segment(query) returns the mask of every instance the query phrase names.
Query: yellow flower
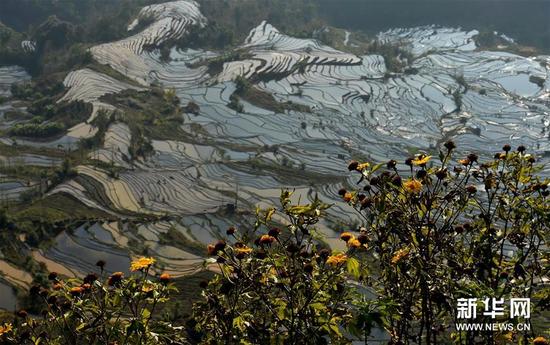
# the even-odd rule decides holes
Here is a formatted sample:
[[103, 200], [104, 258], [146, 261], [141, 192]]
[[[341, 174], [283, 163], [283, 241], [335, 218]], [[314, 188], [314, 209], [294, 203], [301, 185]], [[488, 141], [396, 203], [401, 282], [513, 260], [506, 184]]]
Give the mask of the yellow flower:
[[391, 264], [394, 265], [396, 264], [404, 258], [409, 255], [409, 248], [403, 248], [396, 251], [391, 259]]
[[234, 249], [235, 257], [240, 260], [244, 259], [244, 258], [252, 252], [252, 249], [243, 244], [239, 246]]
[[422, 189], [422, 184], [419, 180], [413, 179], [409, 179], [403, 183], [403, 187], [407, 192], [414, 193], [420, 193]]
[[344, 232], [340, 235], [340, 239], [346, 242], [347, 242], [354, 237], [353, 236], [350, 232]]
[[344, 254], [340, 253], [340, 254], [333, 255], [328, 257], [326, 262], [328, 265], [335, 266], [339, 265], [346, 262], [347, 260], [347, 256]]
[[131, 262], [131, 266], [130, 268], [132, 272], [140, 270], [144, 270], [150, 267], [156, 261], [154, 258], [142, 257]]
[[358, 239], [354, 238], [352, 238], [347, 242], [347, 246], [351, 248], [357, 248], [361, 247], [362, 244], [361, 243]]
[[421, 155], [412, 160], [412, 164], [414, 165], [421, 166], [426, 165], [429, 160], [430, 160], [432, 156]]
[[370, 165], [369, 163], [365, 162], [366, 163], [359, 164], [356, 169], [358, 171], [362, 171], [368, 168]]
[[11, 324], [8, 324], [6, 323], [2, 326], [0, 326], [0, 336], [2, 336], [4, 334], [11, 332], [13, 328]]

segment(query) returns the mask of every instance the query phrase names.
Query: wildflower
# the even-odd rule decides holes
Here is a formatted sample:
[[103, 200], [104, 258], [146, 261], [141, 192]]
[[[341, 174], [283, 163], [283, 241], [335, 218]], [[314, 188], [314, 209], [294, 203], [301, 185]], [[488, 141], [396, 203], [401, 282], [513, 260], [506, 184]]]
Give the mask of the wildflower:
[[408, 158], [405, 160], [405, 164], [412, 167], [414, 158]]
[[243, 246], [235, 248], [235, 251], [234, 249], [237, 258], [239, 259], [243, 259], [244, 257], [252, 252], [252, 249], [248, 247], [245, 245], [243, 245]]
[[352, 238], [347, 242], [347, 246], [350, 248], [357, 248], [361, 247], [361, 243], [358, 239], [354, 238]]
[[466, 187], [466, 191], [470, 194], [475, 194], [477, 192], [477, 188], [475, 187], [476, 186], [470, 185]]
[[369, 182], [371, 184], [369, 185], [375, 186], [379, 184], [380, 182], [380, 178], [376, 176], [375, 176], [371, 178]]
[[351, 171], [356, 170], [359, 165], [360, 164], [356, 161], [354, 160], [350, 162], [348, 166], [348, 170]]
[[418, 166], [425, 166], [430, 160], [432, 156], [422, 155], [419, 156], [412, 160], [412, 164]]
[[48, 278], [50, 281], [54, 281], [57, 280], [58, 276], [58, 273], [56, 272], [50, 272], [48, 276]]
[[465, 159], [461, 159], [460, 158], [459, 163], [465, 166], [467, 166], [471, 164], [471, 161], [467, 158], [463, 158]]
[[13, 328], [11, 324], [6, 323], [2, 326], [0, 326], [0, 336], [1, 336], [8, 333], [12, 331]]
[[340, 235], [340, 239], [344, 241], [344, 242], [348, 242], [352, 237], [353, 239], [353, 235], [349, 232], [344, 232]]
[[449, 151], [450, 151], [456, 148], [456, 144], [452, 141], [447, 141], [444, 145], [445, 148]]
[[478, 160], [478, 156], [476, 154], [472, 153], [468, 155], [467, 158], [472, 162], [477, 162]]
[[22, 309], [17, 312], [17, 316], [21, 318], [26, 318], [28, 315], [27, 311], [23, 309]]
[[416, 194], [421, 192], [422, 188], [422, 183], [419, 181], [415, 179], [409, 179], [403, 183], [403, 187], [407, 192]]
[[278, 228], [271, 228], [268, 233], [268, 235], [276, 238], [280, 234], [281, 230]]
[[504, 151], [507, 153], [511, 150], [511, 146], [508, 144], [507, 144], [503, 146], [502, 149]]
[[539, 336], [533, 340], [533, 345], [548, 345], [549, 343], [547, 339], [541, 336]]
[[268, 245], [272, 244], [275, 240], [276, 239], [272, 236], [268, 235], [262, 235], [260, 238], [259, 243], [263, 245]]
[[346, 192], [344, 196], [343, 197], [344, 201], [349, 202], [352, 200], [353, 196], [353, 194], [349, 192]]
[[80, 287], [75, 287], [71, 288], [69, 292], [72, 296], [76, 297], [80, 295], [84, 292], [84, 288]]
[[361, 210], [368, 208], [372, 206], [373, 202], [371, 198], [366, 198], [361, 201]]
[[356, 170], [361, 172], [368, 168], [370, 165], [371, 164], [364, 162], [366, 163], [359, 164], [356, 169]]
[[368, 242], [368, 236], [366, 234], [362, 234], [358, 236], [357, 239], [360, 243], [364, 245], [365, 244]]
[[397, 164], [398, 163], [394, 160], [389, 160], [391, 161], [388, 161], [386, 165], [388, 169], [395, 169]]
[[221, 251], [226, 247], [226, 242], [222, 240], [218, 240], [214, 245], [214, 248], [216, 252]]
[[91, 284], [87, 283], [82, 284], [81, 286], [83, 290], [83, 292], [87, 292], [91, 291]]
[[391, 264], [394, 265], [401, 261], [404, 258], [409, 255], [409, 248], [403, 248], [396, 251], [391, 259]]
[[441, 180], [445, 179], [447, 176], [447, 170], [446, 168], [444, 169], [439, 169], [435, 174], [438, 179]]
[[394, 175], [392, 178], [391, 182], [392, 184], [397, 186], [401, 186], [402, 182], [402, 178], [398, 175]]
[[103, 270], [104, 266], [105, 268], [106, 262], [104, 260], [100, 260], [96, 262], [96, 266], [97, 266], [101, 269]]
[[347, 260], [347, 256], [344, 254], [340, 253], [340, 254], [333, 255], [328, 257], [326, 261], [326, 264], [333, 266], [337, 266], [346, 262]]
[[171, 278], [170, 274], [166, 273], [162, 273], [159, 277], [159, 281], [164, 284], [166, 284], [170, 282]]
[[124, 276], [125, 275], [121, 272], [115, 272], [109, 277], [108, 281], [108, 285], [110, 286], [114, 286], [120, 282]]
[[142, 257], [131, 262], [131, 268], [130, 266], [131, 271], [135, 272], [136, 271], [148, 269], [151, 265], [155, 263], [156, 260], [154, 258]]
[[416, 178], [419, 179], [424, 179], [427, 175], [427, 171], [425, 170], [419, 170], [416, 175]]
[[228, 228], [226, 232], [227, 235], [233, 235], [235, 233], [236, 229], [234, 226], [232, 226]]
[[97, 274], [93, 273], [91, 273], [84, 277], [83, 281], [84, 283], [88, 283], [90, 284], [97, 280], [98, 278]]
[[518, 152], [521, 153], [525, 152], [526, 151], [526, 147], [522, 145], [520, 145], [517, 149]]
[[329, 250], [325, 248], [321, 249], [318, 253], [319, 256], [324, 259], [328, 258], [330, 254], [330, 250]]
[[211, 244], [210, 243], [207, 247], [207, 252], [209, 256], [212, 256], [216, 254], [215, 246]]

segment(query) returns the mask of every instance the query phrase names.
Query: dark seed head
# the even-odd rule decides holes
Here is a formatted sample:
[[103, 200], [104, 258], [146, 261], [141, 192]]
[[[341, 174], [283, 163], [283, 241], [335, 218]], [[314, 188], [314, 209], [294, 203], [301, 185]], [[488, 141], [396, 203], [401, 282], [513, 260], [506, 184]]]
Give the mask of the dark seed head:
[[388, 169], [395, 169], [397, 164], [398, 163], [394, 160], [389, 160], [391, 161], [388, 161], [386, 165]]
[[471, 153], [466, 157], [472, 162], [477, 162], [478, 160], [478, 156], [476, 154], [472, 153]]
[[444, 145], [447, 150], [450, 151], [456, 148], [456, 144], [452, 141], [451, 140], [447, 141]]
[[523, 153], [526, 151], [526, 147], [522, 145], [520, 145], [517, 149], [518, 152]]
[[351, 171], [356, 170], [359, 164], [357, 161], [353, 160], [349, 163], [348, 168], [348, 170]]
[[503, 146], [502, 149], [503, 151], [508, 152], [511, 150], [511, 146], [508, 144], [507, 144]]
[[226, 246], [226, 242], [224, 240], [220, 240], [215, 243], [214, 248], [217, 251], [222, 251]]

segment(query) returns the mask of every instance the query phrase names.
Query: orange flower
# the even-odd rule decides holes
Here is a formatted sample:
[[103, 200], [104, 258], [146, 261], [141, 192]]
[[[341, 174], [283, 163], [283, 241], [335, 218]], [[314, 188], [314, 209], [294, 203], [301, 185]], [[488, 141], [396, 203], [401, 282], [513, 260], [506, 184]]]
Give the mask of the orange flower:
[[261, 244], [266, 244], [268, 245], [274, 242], [275, 240], [274, 236], [266, 235], [265, 234], [260, 237], [259, 242]]
[[539, 336], [533, 340], [533, 345], [548, 345], [549, 343], [547, 339], [541, 336]]
[[396, 264], [404, 258], [409, 255], [409, 248], [402, 248], [396, 251], [391, 259], [391, 264], [394, 265]]
[[0, 336], [2, 336], [4, 334], [11, 332], [13, 328], [11, 324], [6, 323], [2, 326], [0, 326]]
[[412, 164], [415, 165], [419, 166], [423, 166], [427, 164], [431, 158], [432, 156], [423, 155], [419, 155], [419, 156], [412, 160]]
[[121, 272], [115, 272], [110, 276], [108, 280], [108, 284], [109, 286], [113, 286], [120, 282], [124, 276], [125, 275]]
[[421, 192], [422, 188], [422, 183], [419, 181], [415, 179], [409, 179], [403, 183], [403, 188], [408, 192], [417, 194]]
[[135, 271], [148, 269], [152, 264], [154, 264], [156, 260], [153, 258], [143, 257], [141, 257], [131, 262], [131, 266], [130, 268], [132, 272], [136, 272]]
[[340, 239], [346, 242], [348, 242], [352, 237], [353, 239], [353, 235], [349, 232], [344, 232], [340, 235]]
[[340, 254], [333, 255], [328, 257], [326, 263], [327, 264], [333, 266], [337, 266], [346, 262], [348, 258], [347, 257], [345, 254], [340, 253]]
[[352, 200], [353, 196], [354, 195], [350, 192], [346, 192], [343, 197], [344, 201], [348, 202]]
[[471, 163], [469, 159], [468, 158], [464, 158], [464, 159], [459, 160], [459, 163], [465, 166], [467, 166]]
[[77, 296], [83, 293], [84, 292], [84, 288], [79, 286], [80, 287], [74, 287], [70, 289], [69, 293], [73, 296]]
[[159, 278], [160, 282], [164, 284], [167, 284], [171, 279], [171, 278], [170, 274], [166, 273], [162, 273]]

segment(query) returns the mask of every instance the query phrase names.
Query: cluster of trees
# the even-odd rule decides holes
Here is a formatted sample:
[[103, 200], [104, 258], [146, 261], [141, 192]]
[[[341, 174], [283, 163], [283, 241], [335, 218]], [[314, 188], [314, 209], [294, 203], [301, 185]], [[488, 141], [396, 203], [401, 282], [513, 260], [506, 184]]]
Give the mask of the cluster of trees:
[[15, 125], [9, 129], [9, 134], [15, 136], [27, 137], [38, 138], [44, 138], [54, 136], [60, 134], [65, 130], [65, 126], [63, 124], [56, 122], [47, 122], [49, 123], [38, 124], [34, 123], [18, 124]]

